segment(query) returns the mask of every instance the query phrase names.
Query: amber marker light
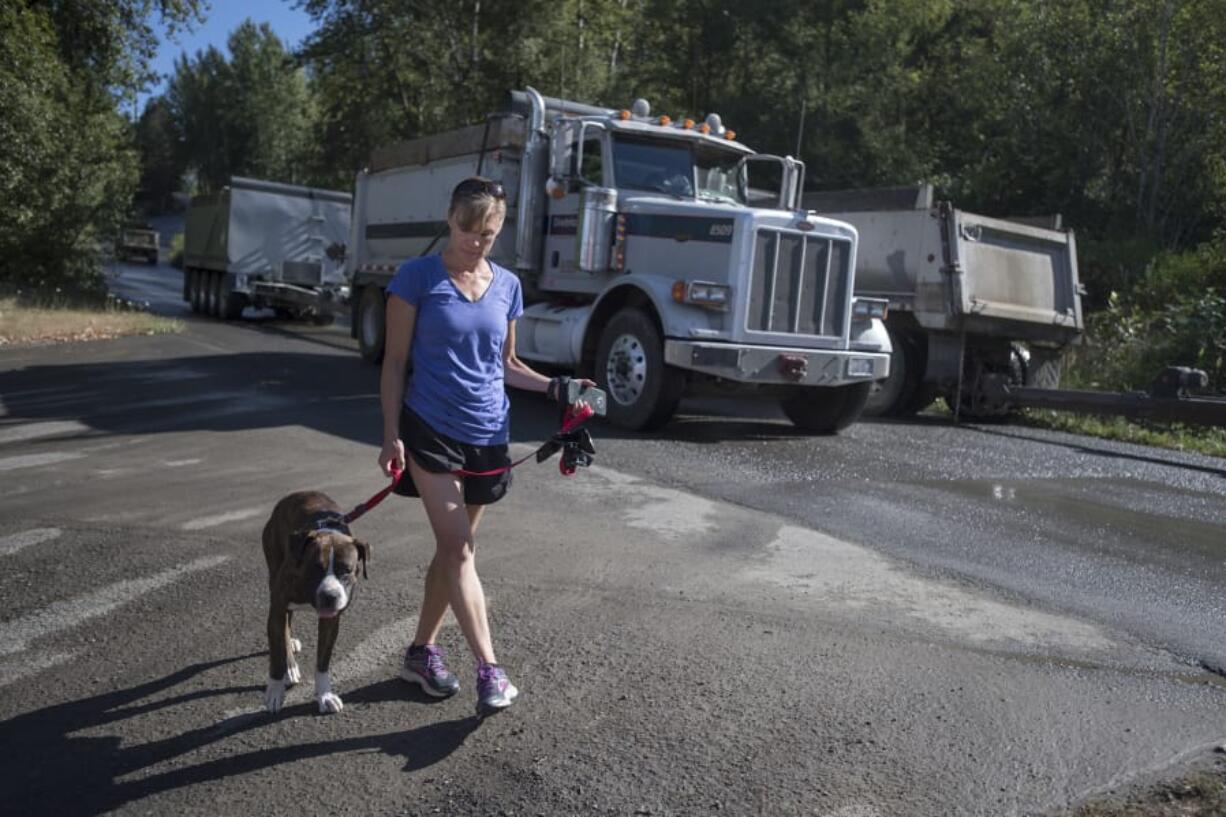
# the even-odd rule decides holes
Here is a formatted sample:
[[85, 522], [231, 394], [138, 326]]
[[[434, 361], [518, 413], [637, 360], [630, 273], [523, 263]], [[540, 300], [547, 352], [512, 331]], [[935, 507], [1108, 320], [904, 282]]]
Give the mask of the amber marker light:
[[684, 303], [685, 299], [687, 286], [685, 281], [681, 280], [677, 280], [672, 287], [671, 294], [674, 301], [678, 303]]

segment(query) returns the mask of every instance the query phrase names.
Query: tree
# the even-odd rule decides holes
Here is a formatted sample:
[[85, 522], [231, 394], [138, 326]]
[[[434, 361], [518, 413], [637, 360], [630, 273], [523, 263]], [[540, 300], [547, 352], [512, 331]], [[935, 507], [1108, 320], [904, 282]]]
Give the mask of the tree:
[[151, 210], [166, 210], [171, 206], [173, 194], [180, 190], [185, 167], [181, 157], [169, 107], [165, 99], [159, 95], [149, 100], [136, 127], [135, 138], [141, 161], [141, 172], [138, 197]]
[[138, 162], [130, 126], [119, 113], [119, 102], [144, 82], [155, 41], [148, 21], [157, 9], [164, 23], [182, 24], [195, 14], [195, 0], [110, 0], [63, 0], [59, 2], [0, 4], [0, 140], [6, 147], [0, 154], [0, 251], [0, 286], [24, 291], [63, 292], [99, 291], [101, 283], [99, 245], [114, 235], [127, 214], [138, 177]]
[[185, 55], [179, 59], [167, 93], [167, 107], [179, 138], [181, 161], [195, 171], [202, 190], [216, 190], [227, 184], [233, 174], [293, 183], [305, 180], [312, 128], [313, 106], [303, 70], [295, 64], [269, 26], [245, 21], [229, 37], [230, 60], [213, 46], [190, 59]]
[[25, 292], [96, 291], [101, 285], [98, 245], [112, 237], [127, 214], [139, 171], [130, 126], [119, 113], [119, 101], [145, 78], [154, 35], [147, 22], [156, 6], [165, 21], [185, 22], [194, 13], [195, 1], [76, 1], [0, 4], [0, 140], [6, 149], [0, 153], [0, 211], [5, 213], [5, 229], [0, 234], [0, 286]]

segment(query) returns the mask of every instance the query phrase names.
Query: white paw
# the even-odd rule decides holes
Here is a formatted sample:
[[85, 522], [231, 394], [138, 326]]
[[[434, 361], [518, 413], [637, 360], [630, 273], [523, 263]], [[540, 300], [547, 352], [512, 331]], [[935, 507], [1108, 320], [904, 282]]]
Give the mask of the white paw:
[[270, 679], [267, 682], [265, 693], [265, 706], [268, 712], [273, 713], [277, 713], [282, 707], [284, 701], [286, 689], [286, 683], [284, 679]]
[[321, 714], [334, 714], [340, 712], [343, 708], [343, 703], [341, 698], [334, 693], [328, 692], [318, 697], [319, 710]]
[[287, 685], [292, 686], [301, 682], [301, 675], [299, 667], [296, 662], [288, 664], [285, 677], [285, 681]]
[[301, 652], [302, 648], [302, 644], [300, 640], [296, 638], [290, 638], [290, 646], [293, 653], [297, 653]]

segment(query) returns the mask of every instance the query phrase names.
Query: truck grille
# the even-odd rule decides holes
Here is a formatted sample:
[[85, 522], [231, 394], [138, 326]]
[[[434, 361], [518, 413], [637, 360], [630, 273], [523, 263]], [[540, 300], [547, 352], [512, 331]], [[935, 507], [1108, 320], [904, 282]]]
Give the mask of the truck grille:
[[849, 242], [790, 231], [760, 229], [756, 232], [747, 327], [750, 331], [842, 337], [847, 299]]

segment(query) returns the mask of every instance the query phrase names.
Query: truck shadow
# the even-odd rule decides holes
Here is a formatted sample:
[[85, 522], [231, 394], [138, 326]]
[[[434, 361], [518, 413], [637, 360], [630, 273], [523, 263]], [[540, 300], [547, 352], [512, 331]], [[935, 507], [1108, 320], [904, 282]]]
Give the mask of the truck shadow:
[[[78, 422], [84, 429], [49, 430], [41, 439], [89, 439], [112, 434], [152, 434], [191, 431], [234, 432], [255, 429], [300, 426], [359, 443], [376, 445], [380, 442], [379, 367], [362, 362], [335, 332], [322, 332], [315, 338], [291, 328], [279, 328], [272, 322], [248, 327], [253, 331], [308, 340], [327, 348], [318, 352], [260, 352], [102, 362], [46, 362], [0, 372], [0, 386], [5, 412], [0, 428], [33, 423]], [[733, 412], [708, 416], [706, 400], [682, 405], [682, 410], [667, 427], [650, 434], [624, 431], [598, 419], [590, 424], [597, 437], [617, 439], [665, 439], [698, 443], [715, 443], [730, 439], [792, 439], [802, 436], [780, 415], [771, 417], [768, 409], [744, 408], [745, 400], [733, 406]], [[558, 429], [561, 412], [542, 395], [512, 390], [512, 441], [545, 441]]]
[[[246, 750], [259, 731], [273, 729], [262, 739], [276, 743], [285, 721], [318, 717], [313, 701], [288, 708], [275, 717], [261, 712], [233, 718], [230, 726], [210, 725], [148, 742], [135, 744], [130, 736], [96, 734], [106, 727], [142, 715], [154, 715], [191, 702], [240, 695], [255, 697], [260, 687], [225, 687], [174, 694], [176, 689], [210, 670], [264, 654], [256, 653], [194, 664], [146, 683], [25, 713], [0, 724], [0, 750], [10, 761], [0, 781], [0, 796], [10, 813], [81, 815], [102, 814], [162, 792], [235, 777], [301, 760], [343, 753], [375, 751], [404, 758], [404, 772], [426, 769], [456, 751], [481, 724], [475, 716], [425, 724], [419, 728]], [[403, 701], [406, 696], [404, 683], [379, 681], [344, 695], [347, 704]], [[213, 759], [140, 776], [141, 772], [208, 747]], [[361, 728], [359, 719], [341, 723], [342, 728]]]

